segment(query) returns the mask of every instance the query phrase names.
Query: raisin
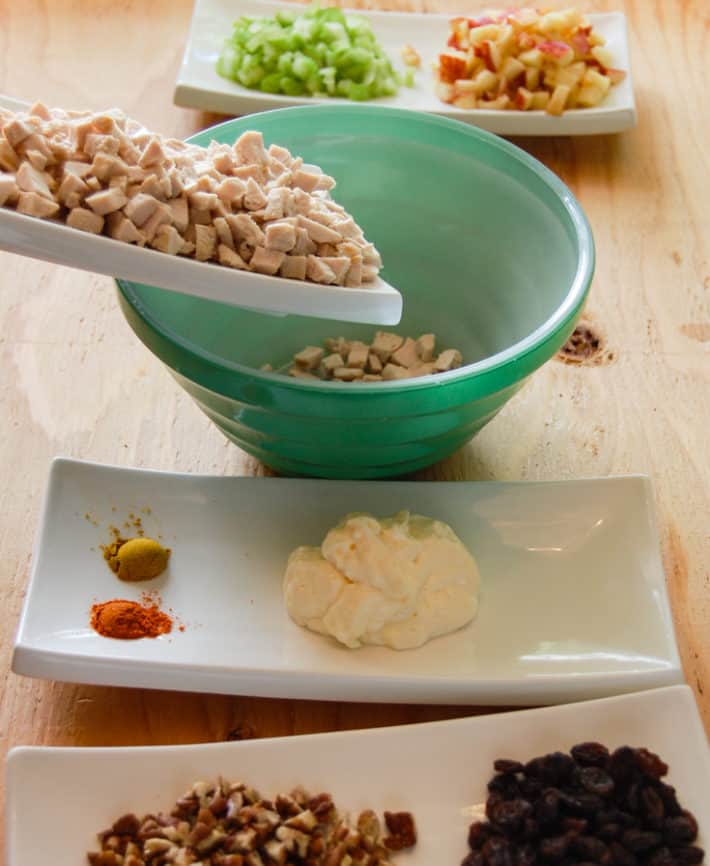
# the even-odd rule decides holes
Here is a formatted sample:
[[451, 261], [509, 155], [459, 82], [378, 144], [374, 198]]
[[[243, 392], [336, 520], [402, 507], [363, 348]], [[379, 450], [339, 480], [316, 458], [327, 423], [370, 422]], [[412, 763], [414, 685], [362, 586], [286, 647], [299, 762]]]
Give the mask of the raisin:
[[704, 851], [700, 847], [689, 845], [691, 846], [680, 846], [672, 848], [671, 852], [676, 861], [683, 866], [696, 866], [702, 862], [704, 858]]
[[558, 785], [567, 781], [574, 770], [574, 762], [570, 756], [558, 751], [534, 759], [526, 764], [524, 769], [525, 774], [539, 779], [547, 785]]
[[602, 796], [607, 796], [614, 790], [614, 781], [603, 769], [593, 766], [582, 767], [578, 774], [578, 779], [581, 786], [588, 792]]
[[665, 847], [661, 847], [654, 852], [649, 859], [649, 866], [678, 866], [678, 862], [673, 855], [669, 848]]
[[493, 837], [486, 841], [483, 847], [482, 851], [485, 862], [489, 866], [515, 866], [515, 862], [511, 845], [507, 840], [501, 837]]
[[494, 761], [494, 768], [496, 772], [509, 774], [513, 774], [523, 772], [524, 768], [523, 764], [517, 761], [506, 759], [498, 759]]
[[540, 856], [545, 860], [554, 862], [558, 862], [563, 860], [567, 854], [569, 845], [569, 840], [565, 835], [561, 836], [549, 837], [541, 840], [539, 847]]
[[505, 834], [516, 835], [522, 828], [523, 822], [532, 812], [532, 806], [527, 800], [519, 799], [508, 800], [498, 804], [492, 809], [489, 818], [491, 822]]
[[515, 866], [535, 866], [537, 859], [535, 848], [530, 844], [523, 844], [518, 847], [516, 857]]
[[565, 806], [567, 810], [576, 815], [593, 815], [601, 809], [603, 805], [603, 801], [598, 795], [583, 791], [560, 791], [560, 797], [561, 803]]
[[668, 768], [667, 764], [662, 761], [659, 756], [645, 748], [638, 748], [634, 750], [637, 766], [644, 775], [657, 779], [667, 774]]
[[611, 755], [608, 768], [611, 776], [617, 785], [626, 785], [632, 780], [637, 770], [637, 764], [635, 750], [628, 746], [622, 746], [614, 751]]
[[581, 818], [567, 817], [562, 820], [561, 825], [562, 827], [570, 837], [582, 835], [587, 831], [589, 823], [588, 820]]
[[535, 813], [538, 820], [541, 824], [552, 824], [558, 820], [560, 813], [560, 794], [558, 790], [554, 788], [547, 788], [542, 794], [535, 807]]
[[512, 799], [518, 796], [520, 792], [518, 782], [514, 774], [500, 774], [493, 777], [489, 782], [487, 787], [489, 792], [501, 794], [504, 799]]
[[471, 849], [480, 849], [490, 836], [490, 826], [484, 822], [476, 821], [471, 824], [469, 828], [468, 842]]
[[664, 839], [668, 844], [681, 844], [687, 842], [691, 842], [696, 839], [698, 831], [698, 825], [693, 815], [687, 811], [683, 811], [680, 815], [668, 818], [663, 823], [662, 828]]
[[609, 759], [610, 755], [609, 751], [604, 745], [594, 742], [585, 742], [572, 747], [571, 754], [574, 760], [579, 764], [583, 766], [590, 766], [605, 767]]
[[664, 805], [665, 811], [667, 815], [681, 815], [682, 809], [677, 799], [675, 789], [671, 786], [663, 782], [657, 782], [656, 789]]
[[111, 830], [112, 834], [123, 835], [136, 836], [140, 828], [140, 822], [135, 814], [129, 813], [118, 819], [112, 826]]
[[570, 845], [572, 852], [578, 856], [581, 860], [590, 861], [601, 863], [603, 858], [608, 852], [607, 846], [601, 841], [591, 836], [586, 836], [582, 835], [572, 839]]
[[617, 841], [612, 841], [609, 846], [610, 851], [613, 863], [617, 866], [636, 866], [637, 861], [634, 854]]
[[655, 828], [661, 826], [665, 815], [665, 809], [663, 801], [657, 791], [651, 787], [644, 787], [640, 793], [640, 800], [641, 812], [645, 818], [647, 823], [651, 825]]
[[462, 862], [461, 866], [485, 866], [484, 861], [483, 854], [479, 851], [472, 851], [466, 856]]
[[622, 842], [625, 847], [635, 853], [647, 851], [660, 844], [661, 840], [661, 834], [656, 832], [637, 829], [627, 829], [622, 836]]
[[540, 779], [524, 776], [519, 782], [519, 789], [522, 796], [530, 800], [534, 800], [538, 797], [545, 787]]
[[597, 831], [597, 836], [604, 841], [609, 841], [619, 839], [623, 833], [623, 829], [621, 825], [617, 823], [608, 823], [598, 827]]
[[538, 822], [532, 818], [525, 818], [520, 835], [523, 840], [536, 840], [540, 834], [540, 827]]
[[596, 821], [598, 826], [614, 823], [619, 824], [623, 827], [632, 827], [637, 823], [635, 818], [627, 812], [620, 809], [612, 809], [599, 810], [596, 816]]

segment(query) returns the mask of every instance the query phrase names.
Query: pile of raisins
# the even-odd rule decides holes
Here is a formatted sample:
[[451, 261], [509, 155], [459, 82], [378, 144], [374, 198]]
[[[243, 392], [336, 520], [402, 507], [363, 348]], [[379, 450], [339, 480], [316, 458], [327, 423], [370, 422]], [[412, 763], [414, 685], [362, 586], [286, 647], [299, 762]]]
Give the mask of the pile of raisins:
[[486, 808], [487, 821], [473, 822], [469, 831], [470, 851], [461, 866], [631, 866], [696, 866], [703, 862], [704, 851], [693, 844], [699, 831], [694, 816], [679, 805], [674, 788], [662, 781], [669, 768], [658, 756], [644, 748], [620, 747], [612, 753], [600, 743], [588, 742], [575, 745], [569, 754], [557, 752], [534, 758], [525, 764], [510, 760], [495, 760], [496, 775], [489, 781]]

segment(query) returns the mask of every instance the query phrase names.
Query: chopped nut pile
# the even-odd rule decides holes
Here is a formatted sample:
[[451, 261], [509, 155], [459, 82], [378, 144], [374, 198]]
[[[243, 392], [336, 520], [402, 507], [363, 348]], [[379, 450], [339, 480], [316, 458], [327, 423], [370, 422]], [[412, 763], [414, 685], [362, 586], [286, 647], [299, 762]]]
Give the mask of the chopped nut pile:
[[[343, 337], [325, 339], [324, 347], [308, 346], [293, 356], [294, 365], [288, 370], [288, 375], [299, 378], [334, 380], [349, 382], [368, 382], [415, 378], [455, 369], [462, 364], [462, 354], [456, 349], [447, 349], [436, 354], [436, 338], [434, 334], [423, 334], [418, 339], [403, 337], [393, 333], [378, 331], [369, 345], [361, 341], [347, 340]], [[271, 369], [268, 365], [263, 369]]]
[[70, 227], [175, 255], [184, 255], [238, 269], [327, 284], [357, 287], [374, 281], [381, 266], [380, 256], [350, 215], [329, 197], [335, 180], [274, 143], [266, 150], [260, 131], [246, 131], [233, 146], [213, 142], [206, 148], [155, 135], [114, 109], [100, 113], [66, 111], [37, 104], [28, 113], [0, 110], [0, 204], [33, 217], [62, 219]]
[[388, 834], [382, 837], [380, 823], [374, 812], [367, 810], [360, 814], [354, 827], [337, 811], [329, 794], [311, 796], [300, 787], [289, 794], [278, 794], [273, 801], [262, 799], [258, 792], [243, 784], [232, 784], [220, 779], [217, 783], [197, 782], [176, 804], [170, 815], [147, 815], [141, 821], [135, 814], [127, 814], [117, 820], [110, 829], [98, 835], [102, 851], [87, 854], [89, 866], [161, 866], [165, 864], [207, 866], [344, 866], [391, 866], [389, 858], [392, 852], [413, 846], [417, 839], [411, 813], [384, 813]]

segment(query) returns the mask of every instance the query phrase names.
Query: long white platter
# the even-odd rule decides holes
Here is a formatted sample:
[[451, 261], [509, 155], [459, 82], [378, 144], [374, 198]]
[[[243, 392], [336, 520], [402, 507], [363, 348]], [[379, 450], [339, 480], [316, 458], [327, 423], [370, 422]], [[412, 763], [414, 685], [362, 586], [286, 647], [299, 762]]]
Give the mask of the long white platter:
[[524, 761], [553, 750], [567, 750], [576, 743], [596, 739], [612, 749], [622, 745], [644, 746], [660, 754], [670, 767], [667, 781], [675, 787], [680, 803], [695, 814], [699, 825], [698, 844], [706, 847], [710, 836], [710, 753], [691, 690], [686, 685], [571, 705], [440, 722], [372, 730], [202, 745], [134, 748], [19, 748], [10, 753], [7, 780], [8, 866], [79, 866], [88, 850], [96, 850], [96, 833], [130, 810], [140, 815], [168, 810], [195, 781], [224, 778], [249, 783], [268, 798], [301, 784], [313, 792], [329, 791], [342, 810], [412, 811], [420, 837], [415, 848], [393, 859], [398, 866], [458, 866], [467, 852], [467, 826], [481, 810], [494, 759], [502, 757]]
[[[413, 88], [402, 87], [396, 96], [375, 100], [367, 104], [402, 108], [436, 114], [472, 124], [502, 135], [533, 136], [582, 135], [620, 132], [636, 125], [636, 111], [630, 68], [627, 26], [623, 13], [602, 13], [588, 16], [593, 26], [604, 38], [615, 59], [616, 66], [628, 72], [624, 81], [613, 87], [604, 102], [596, 108], [570, 110], [557, 117], [538, 111], [464, 110], [441, 102], [434, 94], [432, 64], [446, 47], [449, 16], [437, 14], [362, 12], [370, 21], [374, 31], [387, 54], [401, 70], [400, 51], [406, 43], [413, 45], [421, 55], [422, 63]], [[303, 10], [301, 5], [270, 0], [196, 0], [190, 29], [174, 92], [174, 102], [179, 105], [232, 115], [241, 115], [278, 108], [307, 104], [347, 102], [346, 100], [293, 97], [247, 89], [218, 75], [216, 71], [216, 62], [225, 39], [230, 35], [233, 22], [241, 15], [255, 16], [270, 15], [283, 8]]]
[[[641, 477], [551, 483], [405, 482], [350, 482], [198, 476], [129, 469], [58, 459], [53, 463], [27, 596], [14, 651], [13, 670], [19, 674], [76, 682], [180, 690], [335, 700], [509, 705], [554, 703], [657, 687], [682, 681], [652, 510], [650, 483]], [[482, 581], [479, 615], [471, 625], [410, 652], [374, 647], [351, 650], [293, 624], [283, 607], [281, 585], [288, 553], [299, 544], [319, 544], [328, 529], [348, 511], [371, 511], [382, 516], [406, 509], [449, 522], [478, 560]], [[146, 588], [155, 588], [186, 628], [160, 638], [127, 641], [103, 638], [89, 627], [91, 604], [116, 597], [137, 599]], [[141, 515], [146, 533], [160, 534], [173, 551], [167, 574], [145, 585], [120, 582], [102, 559], [99, 545], [109, 541], [109, 523], [119, 524], [131, 513]]]

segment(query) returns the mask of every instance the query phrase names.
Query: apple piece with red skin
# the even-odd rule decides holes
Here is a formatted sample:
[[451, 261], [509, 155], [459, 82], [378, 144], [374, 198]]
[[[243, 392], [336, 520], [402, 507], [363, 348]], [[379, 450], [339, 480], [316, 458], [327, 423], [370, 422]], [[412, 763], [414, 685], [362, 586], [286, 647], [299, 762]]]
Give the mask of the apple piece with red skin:
[[573, 54], [572, 48], [564, 42], [553, 40], [546, 40], [538, 44], [537, 47], [542, 53], [547, 55], [559, 63], [567, 58], [571, 61]]
[[467, 66], [466, 61], [461, 58], [446, 54], [439, 55], [439, 67], [438, 72], [440, 81], [452, 84], [458, 79], [462, 79], [466, 76]]

